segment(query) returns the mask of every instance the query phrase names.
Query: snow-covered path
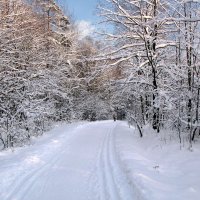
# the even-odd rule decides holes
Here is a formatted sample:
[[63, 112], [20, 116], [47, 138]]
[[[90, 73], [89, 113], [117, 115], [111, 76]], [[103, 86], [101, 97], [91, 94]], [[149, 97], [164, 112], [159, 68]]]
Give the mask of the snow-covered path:
[[115, 129], [120, 126], [120, 122], [104, 121], [106, 122], [100, 122], [80, 124], [75, 124], [63, 126], [52, 131], [52, 133], [41, 138], [32, 146], [19, 149], [13, 153], [4, 152], [0, 154], [0, 199], [3, 200], [134, 200], [134, 191], [126, 175], [122, 169], [116, 153], [115, 144]]

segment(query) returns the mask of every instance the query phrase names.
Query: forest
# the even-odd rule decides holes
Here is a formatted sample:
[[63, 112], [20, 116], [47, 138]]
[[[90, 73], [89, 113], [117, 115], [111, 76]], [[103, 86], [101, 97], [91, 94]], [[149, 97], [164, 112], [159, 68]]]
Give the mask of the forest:
[[117, 113], [119, 119], [125, 118], [131, 124], [136, 126], [141, 137], [143, 137], [143, 128], [148, 124], [155, 132], [155, 136], [165, 130], [172, 130], [177, 137], [179, 142], [186, 140], [191, 145], [200, 137], [200, 115], [199, 111], [200, 97], [200, 64], [199, 60], [200, 46], [200, 1], [194, 0], [101, 0], [97, 8], [97, 12], [101, 24], [113, 27], [110, 29], [96, 30], [97, 37], [88, 36], [80, 39], [78, 29], [68, 13], [54, 0], [0, 0], [0, 145], [2, 149], [24, 145], [33, 137], [40, 136], [56, 122], [63, 121], [86, 120], [90, 121], [112, 119], [113, 112]]

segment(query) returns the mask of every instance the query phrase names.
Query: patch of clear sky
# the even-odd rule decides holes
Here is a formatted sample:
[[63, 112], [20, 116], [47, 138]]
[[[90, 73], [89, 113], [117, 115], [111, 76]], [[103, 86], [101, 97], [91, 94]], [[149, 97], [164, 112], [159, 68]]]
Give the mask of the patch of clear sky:
[[61, 5], [65, 6], [72, 15], [75, 20], [78, 21], [84, 20], [89, 22], [94, 23], [97, 21], [97, 16], [95, 16], [97, 3], [98, 3], [98, 0], [60, 0], [58, 1], [62, 4]]

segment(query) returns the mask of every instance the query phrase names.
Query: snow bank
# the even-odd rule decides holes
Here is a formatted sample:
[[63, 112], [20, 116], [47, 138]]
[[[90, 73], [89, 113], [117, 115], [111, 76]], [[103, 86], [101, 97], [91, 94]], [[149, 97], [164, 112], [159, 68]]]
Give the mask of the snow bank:
[[179, 144], [173, 140], [163, 140], [161, 135], [156, 136], [150, 131], [146, 130], [145, 136], [141, 139], [134, 128], [128, 128], [127, 123], [121, 123], [116, 129], [116, 148], [118, 151], [120, 161], [124, 169], [134, 185], [143, 193], [144, 199], [155, 200], [200, 200], [200, 158], [200, 144], [193, 145], [193, 151], [189, 151], [186, 144], [181, 150]]

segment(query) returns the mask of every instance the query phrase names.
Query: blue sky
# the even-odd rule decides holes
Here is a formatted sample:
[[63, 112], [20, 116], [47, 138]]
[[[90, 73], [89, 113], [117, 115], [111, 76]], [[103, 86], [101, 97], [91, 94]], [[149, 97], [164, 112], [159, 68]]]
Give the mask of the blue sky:
[[63, 3], [73, 15], [75, 19], [75, 20], [80, 21], [82, 20], [87, 21], [93, 23], [95, 23], [97, 19], [97, 17], [93, 14], [96, 13], [96, 9], [97, 1], [99, 0], [61, 0], [59, 1]]
[[75, 20], [80, 34], [80, 38], [83, 38], [90, 35], [91, 36], [93, 36], [93, 34], [97, 29], [98, 31], [106, 27], [106, 30], [111, 32], [113, 31], [113, 27], [111, 25], [99, 24], [98, 23], [99, 20], [97, 15], [94, 14], [98, 12], [97, 11], [96, 8], [99, 0], [58, 0], [58, 2], [59, 2], [67, 8], [72, 15], [74, 20]]

